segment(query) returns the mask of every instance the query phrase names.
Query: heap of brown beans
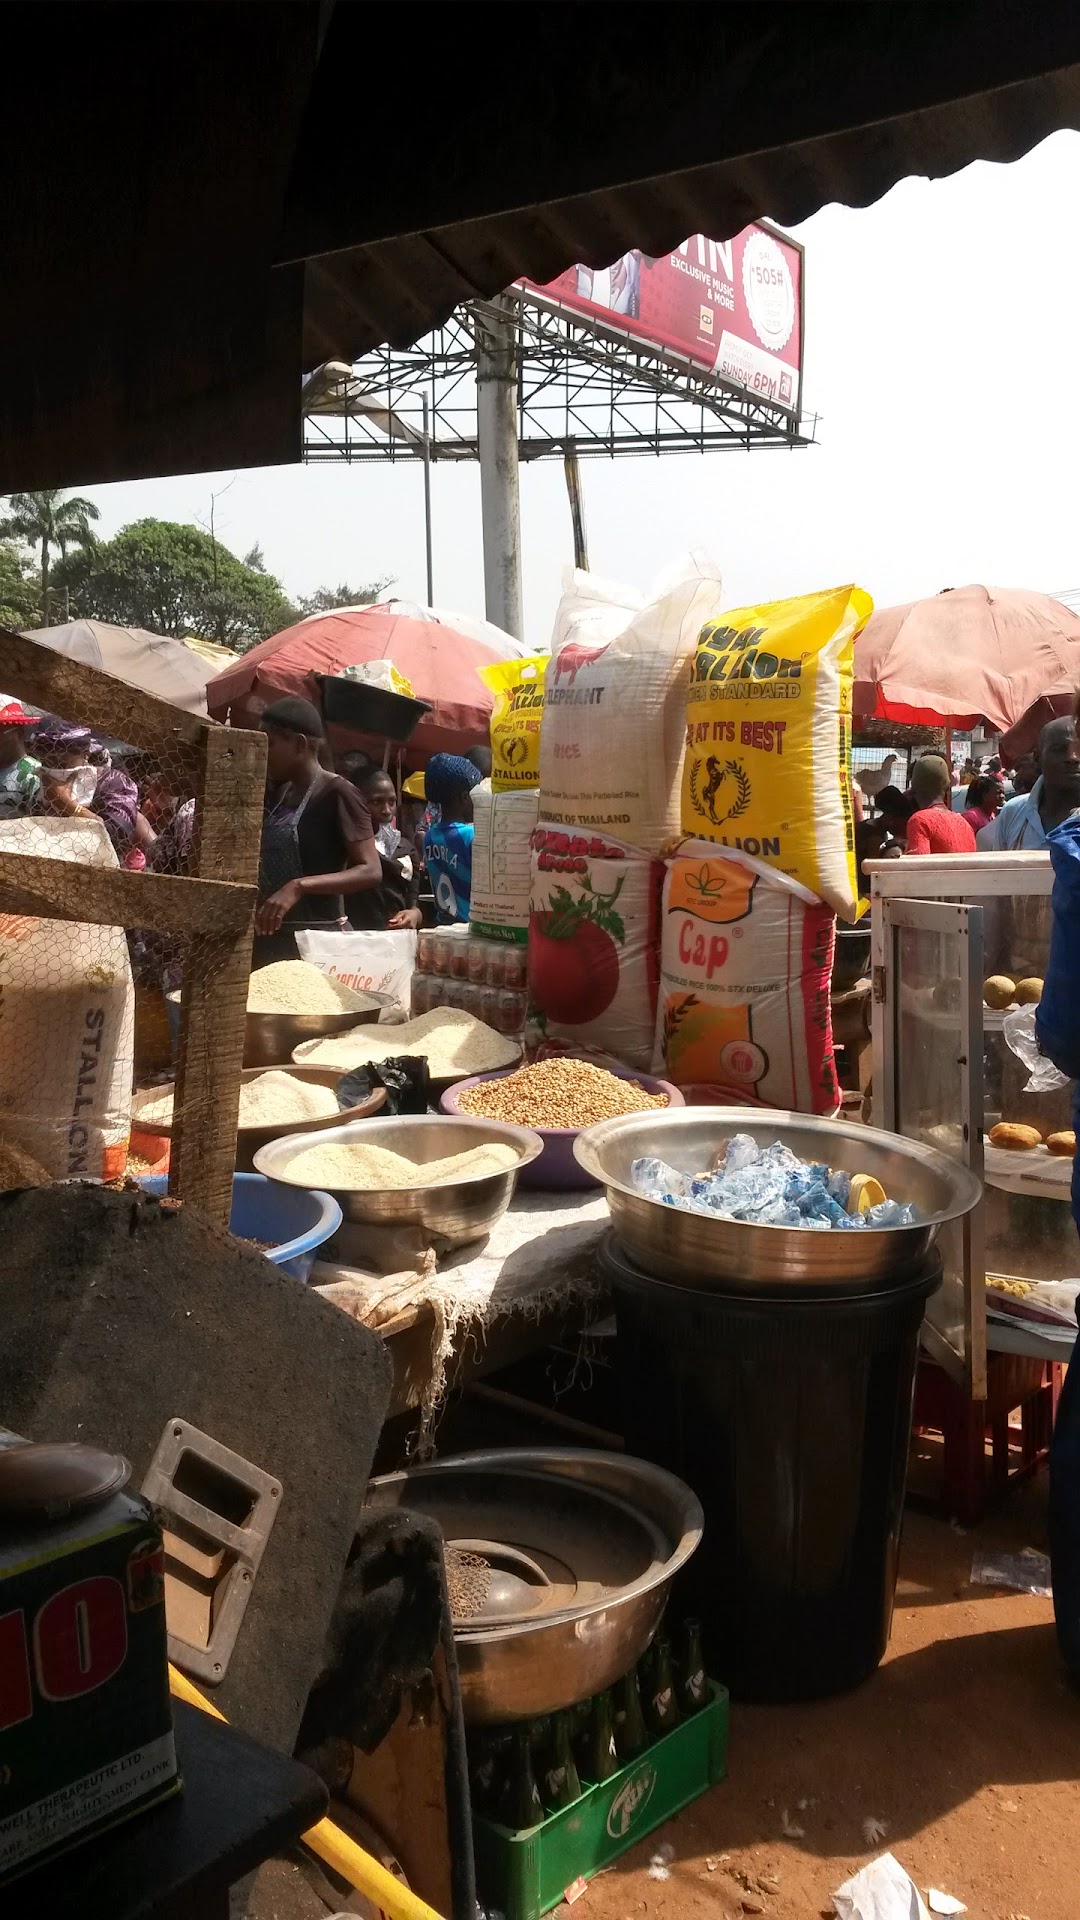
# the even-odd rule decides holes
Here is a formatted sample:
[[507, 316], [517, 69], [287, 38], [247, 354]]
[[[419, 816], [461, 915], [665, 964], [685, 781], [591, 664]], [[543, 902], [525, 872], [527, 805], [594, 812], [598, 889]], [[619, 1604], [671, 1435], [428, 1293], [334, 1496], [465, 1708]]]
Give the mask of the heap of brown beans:
[[538, 1128], [584, 1128], [606, 1118], [668, 1105], [667, 1095], [649, 1095], [635, 1082], [622, 1079], [586, 1061], [572, 1058], [554, 1058], [521, 1068], [512, 1073], [465, 1090], [457, 1097], [460, 1110], [472, 1116]]

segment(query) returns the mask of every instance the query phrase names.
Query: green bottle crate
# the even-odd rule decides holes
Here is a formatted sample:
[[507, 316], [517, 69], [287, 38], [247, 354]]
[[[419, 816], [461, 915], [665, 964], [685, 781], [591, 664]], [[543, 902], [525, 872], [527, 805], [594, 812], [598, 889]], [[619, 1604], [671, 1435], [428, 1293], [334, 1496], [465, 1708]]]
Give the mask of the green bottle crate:
[[561, 1902], [568, 1887], [580, 1878], [586, 1881], [725, 1776], [728, 1726], [728, 1692], [710, 1681], [711, 1702], [647, 1748], [635, 1761], [620, 1769], [605, 1782], [585, 1788], [579, 1799], [527, 1831], [516, 1833], [487, 1818], [473, 1815], [473, 1832], [478, 1888], [484, 1907], [495, 1908], [509, 1920], [538, 1920]]

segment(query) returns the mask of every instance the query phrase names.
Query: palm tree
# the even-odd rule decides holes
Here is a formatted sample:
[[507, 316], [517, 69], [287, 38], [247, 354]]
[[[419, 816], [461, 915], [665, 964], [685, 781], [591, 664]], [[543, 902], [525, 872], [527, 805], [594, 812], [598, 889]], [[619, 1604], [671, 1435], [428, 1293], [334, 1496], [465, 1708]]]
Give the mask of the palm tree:
[[6, 499], [7, 512], [0, 520], [0, 538], [16, 539], [40, 552], [41, 616], [43, 626], [50, 624], [50, 557], [53, 549], [65, 558], [69, 547], [89, 548], [96, 540], [91, 524], [99, 519], [99, 509], [90, 499], [75, 495], [66, 496], [61, 488], [44, 491], [12, 494]]

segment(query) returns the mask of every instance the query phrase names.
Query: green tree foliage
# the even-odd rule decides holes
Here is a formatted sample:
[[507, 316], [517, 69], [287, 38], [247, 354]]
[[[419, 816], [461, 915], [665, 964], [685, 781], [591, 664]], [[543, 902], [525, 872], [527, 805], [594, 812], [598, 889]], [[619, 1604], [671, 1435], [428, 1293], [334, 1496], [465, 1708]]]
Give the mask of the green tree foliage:
[[311, 595], [299, 597], [298, 603], [301, 613], [305, 615], [331, 611], [339, 608], [371, 605], [380, 600], [387, 587], [392, 584], [392, 577], [376, 580], [363, 587], [353, 587], [345, 583], [332, 587], [322, 587]]
[[0, 539], [21, 542], [40, 556], [40, 624], [47, 626], [51, 623], [52, 599], [51, 585], [52, 555], [58, 552], [62, 564], [73, 550], [88, 551], [96, 543], [92, 524], [99, 519], [99, 510], [92, 501], [84, 497], [65, 494], [60, 488], [29, 493], [15, 493], [6, 498], [6, 511], [0, 518]]
[[17, 543], [3, 539], [0, 543], [0, 625], [19, 630], [37, 626], [40, 618], [39, 590]]
[[79, 614], [177, 637], [191, 635], [242, 651], [296, 621], [296, 610], [273, 576], [239, 559], [211, 535], [194, 526], [146, 518], [131, 524], [83, 555], [72, 555], [64, 569], [64, 583]]

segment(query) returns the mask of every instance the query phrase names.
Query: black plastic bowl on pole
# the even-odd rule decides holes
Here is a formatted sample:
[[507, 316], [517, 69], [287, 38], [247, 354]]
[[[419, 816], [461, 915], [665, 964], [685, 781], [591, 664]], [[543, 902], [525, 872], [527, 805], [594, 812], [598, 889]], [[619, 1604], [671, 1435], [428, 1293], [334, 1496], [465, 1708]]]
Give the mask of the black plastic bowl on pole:
[[432, 703], [363, 682], [348, 676], [316, 673], [312, 676], [316, 684], [323, 718], [326, 723], [342, 727], [354, 732], [378, 736], [398, 744], [406, 743], [424, 715], [432, 711]]

